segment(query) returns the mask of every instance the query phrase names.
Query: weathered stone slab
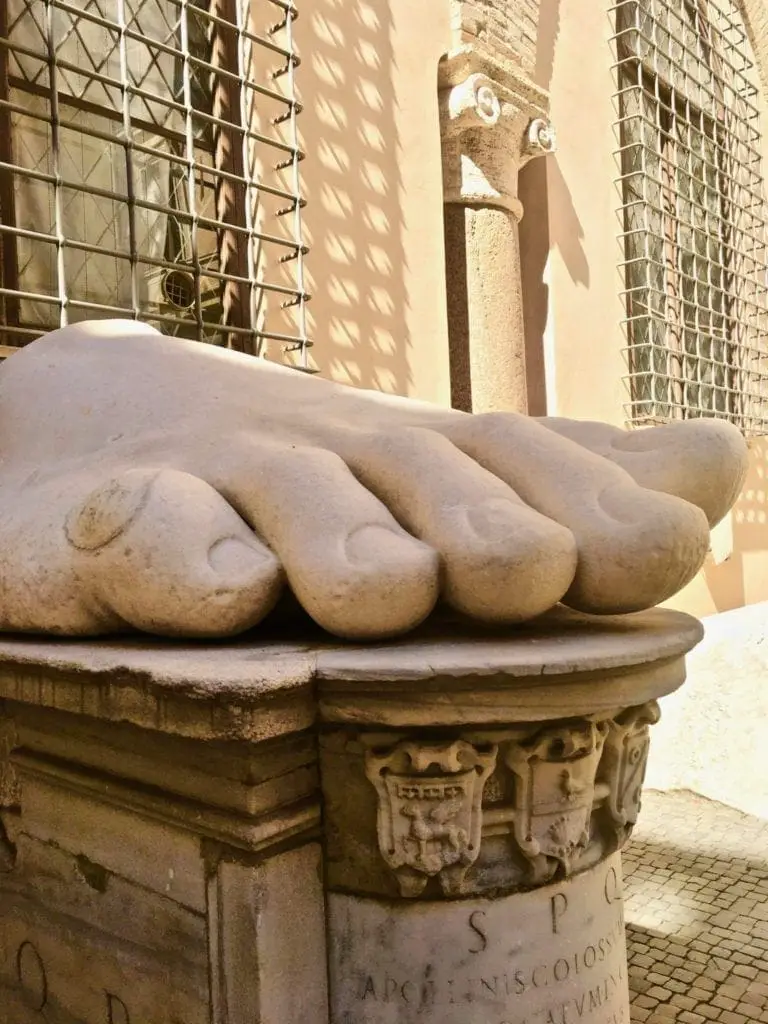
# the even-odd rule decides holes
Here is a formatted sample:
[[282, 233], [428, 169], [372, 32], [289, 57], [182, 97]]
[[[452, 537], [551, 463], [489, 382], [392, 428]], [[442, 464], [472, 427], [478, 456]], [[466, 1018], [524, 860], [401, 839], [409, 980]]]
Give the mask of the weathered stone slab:
[[19, 803], [19, 796], [17, 779], [10, 763], [10, 753], [16, 743], [16, 734], [15, 723], [8, 713], [5, 701], [0, 700], [0, 808], [13, 806]]
[[497, 899], [386, 902], [338, 893], [329, 894], [332, 1024], [628, 1024], [626, 962], [619, 854], [614, 855], [595, 867], [558, 884]]
[[74, 855], [83, 857], [151, 892], [164, 896], [201, 913], [205, 910], [205, 879], [199, 839], [194, 834], [77, 792], [73, 787], [59, 784], [57, 779], [29, 770], [35, 762], [27, 757], [23, 773], [23, 829], [40, 841], [55, 844]]
[[51, 843], [42, 842], [22, 833], [18, 838], [15, 870], [0, 875], [0, 992], [1, 1020], [20, 1024], [36, 1024], [43, 1019], [53, 1024], [120, 1024], [156, 1020], [158, 1008], [163, 1007], [163, 1020], [197, 1024], [209, 1024], [207, 918], [113, 873], [81, 856], [74, 856]]
[[253, 865], [222, 861], [210, 892], [211, 940], [218, 947], [213, 951], [213, 978], [212, 1021], [224, 1024], [326, 1024], [328, 1010], [323, 899], [319, 883], [322, 871], [320, 845], [314, 843], [267, 858]]
[[390, 728], [430, 727], [437, 722], [453, 725], [548, 721], [561, 718], [607, 712], [657, 699], [679, 687], [685, 679], [683, 655], [702, 638], [701, 624], [686, 614], [657, 609], [632, 615], [595, 617], [557, 608], [536, 621], [507, 634], [467, 634], [466, 630], [425, 630], [396, 644], [361, 647], [335, 647], [319, 654], [316, 670], [321, 712], [324, 721]]
[[686, 614], [660, 609], [630, 615], [595, 618], [558, 607], [534, 622], [509, 632], [486, 632], [437, 619], [403, 641], [361, 645], [327, 644], [322, 636], [298, 643], [238, 641], [225, 647], [155, 640], [74, 642], [22, 638], [0, 641], [0, 699], [58, 710], [104, 722], [131, 723], [147, 730], [199, 739], [262, 741], [311, 728], [316, 714], [315, 683], [318, 690], [324, 720], [396, 726], [427, 725], [433, 722], [504, 724], [510, 721], [539, 721], [639, 704], [676, 689], [684, 680], [682, 657], [702, 636], [701, 624]]

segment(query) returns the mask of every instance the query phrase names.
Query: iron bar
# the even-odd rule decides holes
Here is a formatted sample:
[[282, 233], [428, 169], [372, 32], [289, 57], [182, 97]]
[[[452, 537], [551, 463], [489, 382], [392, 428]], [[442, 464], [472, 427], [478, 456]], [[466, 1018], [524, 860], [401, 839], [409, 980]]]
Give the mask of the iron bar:
[[[280, 343], [278, 351], [306, 350], [303, 206], [298, 175], [285, 180], [277, 165], [293, 169], [303, 157], [293, 125], [300, 112], [294, 75], [298, 61], [291, 32], [275, 33], [275, 10], [284, 24], [296, 19], [293, 5], [275, 0], [5, 0], [0, 28], [0, 327], [11, 346], [20, 345], [48, 329], [89, 316], [141, 317], [167, 331], [260, 354], [266, 342]], [[276, 61], [285, 73], [278, 81], [274, 75]]]
[[622, 257], [629, 392], [627, 419], [635, 426], [703, 415], [727, 418], [748, 434], [764, 434], [768, 426], [768, 272], [765, 198], [760, 166], [762, 141], [758, 119], [756, 76], [737, 0], [620, 0], [614, 5], [618, 119], [617, 123]]

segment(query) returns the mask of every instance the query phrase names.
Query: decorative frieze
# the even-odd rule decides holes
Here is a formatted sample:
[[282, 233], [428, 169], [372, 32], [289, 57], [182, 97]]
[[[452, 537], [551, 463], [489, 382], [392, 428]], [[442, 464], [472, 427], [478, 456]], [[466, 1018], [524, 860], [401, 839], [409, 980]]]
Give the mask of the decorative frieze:
[[607, 787], [608, 793], [604, 805], [607, 816], [606, 829], [614, 828], [613, 849], [619, 849], [626, 842], [638, 818], [641, 806], [641, 795], [650, 743], [650, 725], [657, 723], [661, 717], [658, 702], [653, 701], [643, 706], [629, 709], [609, 722], [609, 730], [600, 767], [598, 781]]
[[[469, 733], [439, 742], [408, 736], [357, 738], [364, 748], [365, 775], [377, 793], [376, 831], [379, 854], [396, 877], [401, 896], [414, 897], [423, 893], [431, 878], [437, 878], [443, 896], [480, 893], [490, 888], [512, 891], [565, 878], [586, 869], [625, 843], [637, 818], [649, 743], [648, 726], [659, 719], [657, 702], [624, 710], [609, 719], [588, 717], [502, 731]], [[483, 840], [489, 840], [489, 850], [483, 850]]]

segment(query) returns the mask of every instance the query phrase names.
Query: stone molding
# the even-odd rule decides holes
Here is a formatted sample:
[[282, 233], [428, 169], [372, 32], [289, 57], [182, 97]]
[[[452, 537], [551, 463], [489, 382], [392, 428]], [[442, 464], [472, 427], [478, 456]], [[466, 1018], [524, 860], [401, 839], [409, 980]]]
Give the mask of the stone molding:
[[538, 87], [519, 69], [472, 46], [465, 46], [448, 54], [440, 63], [438, 80], [443, 159], [444, 199], [446, 203], [487, 206], [506, 209], [518, 220], [522, 217], [522, 207], [517, 197], [518, 170], [533, 157], [552, 152], [555, 147], [554, 131], [548, 120], [548, 98], [546, 92]]
[[[702, 624], [687, 614], [661, 609], [622, 616], [591, 616], [559, 608], [522, 628], [501, 635], [437, 619], [400, 643], [328, 644], [326, 636], [259, 642], [244, 640], [210, 646], [149, 639], [138, 641], [58, 641], [50, 638], [0, 639], [0, 697], [9, 718], [20, 705], [65, 712], [78, 718], [129, 724], [157, 734], [204, 740], [243, 740], [254, 743], [313, 728], [319, 709], [322, 720], [361, 725], [375, 721], [386, 727], [506, 723], [515, 720], [537, 721], [635, 705], [675, 689], [683, 682], [682, 656], [702, 638]], [[663, 667], [665, 688], [661, 688], [658, 670]], [[678, 664], [677, 675], [666, 664]]]

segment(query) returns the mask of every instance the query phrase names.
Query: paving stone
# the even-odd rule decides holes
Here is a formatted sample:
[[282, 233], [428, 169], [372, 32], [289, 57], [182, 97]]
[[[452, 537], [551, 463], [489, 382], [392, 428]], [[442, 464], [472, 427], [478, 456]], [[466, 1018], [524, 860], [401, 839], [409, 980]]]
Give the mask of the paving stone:
[[715, 1007], [709, 1003], [707, 1004], [699, 1004], [696, 1008], [696, 1012], [700, 1014], [710, 1021], [715, 1021], [719, 1019], [722, 1011], [719, 1007]]
[[624, 853], [626, 888], [625, 909], [633, 1024], [768, 1024], [768, 823], [690, 793], [650, 793], [644, 794], [643, 811], [633, 838]]
[[631, 1007], [631, 1020], [632, 1024], [645, 1024], [650, 1017], [652, 1010], [635, 1006], [634, 1003]]
[[697, 1004], [697, 1000], [688, 995], [687, 995], [677, 993], [671, 997], [670, 1003], [678, 1007], [682, 1010], [693, 1010]]

